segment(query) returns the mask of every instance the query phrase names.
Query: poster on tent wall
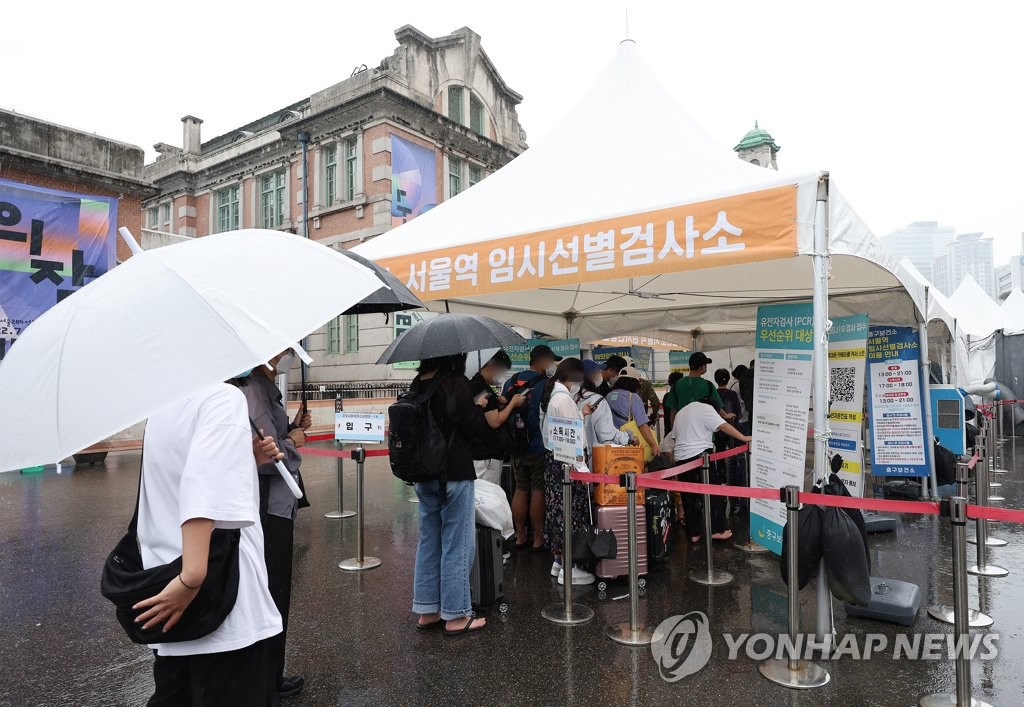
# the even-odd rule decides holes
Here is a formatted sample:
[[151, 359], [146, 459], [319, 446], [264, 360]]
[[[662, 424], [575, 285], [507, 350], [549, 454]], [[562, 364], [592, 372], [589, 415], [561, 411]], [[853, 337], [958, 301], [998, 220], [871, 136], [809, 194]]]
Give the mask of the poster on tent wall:
[[115, 264], [115, 236], [117, 224], [117, 199], [58, 191], [0, 179], [0, 360], [25, 328], [52, 306], [92, 280], [109, 271]]
[[679, 372], [685, 375], [689, 373], [689, 359], [692, 352], [688, 351], [669, 351], [669, 365], [670, 373], [675, 372]]
[[390, 137], [391, 150], [392, 186], [391, 211], [392, 227], [396, 227], [432, 209], [437, 203], [436, 174], [436, 156], [434, 150], [417, 144], [393, 134]]
[[537, 338], [532, 338], [523, 343], [506, 346], [505, 350], [511, 361], [510, 373], [514, 374], [528, 369], [531, 349], [539, 345], [547, 345], [552, 349], [556, 356], [565, 357], [581, 357], [580, 342], [578, 338], [557, 340], [548, 340]]
[[667, 351], [677, 348], [679, 345], [652, 337], [634, 335], [609, 337], [593, 343], [597, 346], [605, 347], [628, 346], [638, 346]]
[[[789, 485], [796, 485], [802, 489], [806, 462], [808, 417], [811, 389], [813, 349], [813, 328], [812, 307], [810, 303], [762, 306], [758, 308], [755, 353], [754, 403], [751, 460], [751, 487], [776, 489]], [[750, 509], [750, 535], [753, 540], [777, 554], [781, 554], [783, 531], [786, 520], [785, 508], [782, 504], [761, 499], [752, 499]]]
[[[406, 331], [422, 321], [438, 316], [438, 313], [427, 311], [405, 311], [403, 312], [397, 312], [392, 315], [394, 320], [394, 340]], [[393, 369], [398, 370], [415, 370], [419, 365], [419, 361], [411, 361], [407, 362], [398, 362], [393, 364]]]
[[869, 327], [869, 317], [866, 313], [834, 319], [829, 342], [829, 363], [831, 402], [829, 420], [831, 434], [828, 444], [830, 456], [838, 455], [844, 460], [839, 476], [853, 497], [863, 497], [863, 443], [862, 436], [867, 342]]
[[921, 389], [919, 340], [917, 330], [910, 327], [882, 327], [870, 327], [867, 345], [872, 443], [872, 475], [879, 476], [923, 477], [930, 474], [924, 423], [923, 397]]
[[424, 301], [455, 297], [466, 297], [580, 284], [792, 258], [797, 246], [796, 188], [785, 186], [701, 202], [577, 224], [520, 235], [381, 259], [376, 262], [401, 278]]

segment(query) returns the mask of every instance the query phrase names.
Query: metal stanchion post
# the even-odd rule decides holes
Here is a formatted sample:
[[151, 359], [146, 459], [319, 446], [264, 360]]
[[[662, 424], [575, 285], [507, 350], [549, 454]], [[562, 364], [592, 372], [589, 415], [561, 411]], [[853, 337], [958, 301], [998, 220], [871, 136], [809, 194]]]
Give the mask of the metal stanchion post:
[[799, 659], [803, 642], [797, 642], [800, 635], [800, 619], [798, 578], [799, 564], [798, 544], [799, 530], [799, 487], [788, 485], [785, 489], [785, 500], [787, 511], [787, 523], [785, 531], [787, 535], [788, 605], [788, 630], [791, 653], [787, 658], [771, 658], [759, 664], [759, 671], [766, 678], [778, 684], [792, 688], [804, 689], [825, 686], [830, 680], [830, 673], [819, 664]]
[[[710, 503], [711, 495], [706, 493], [703, 496], [704, 532], [705, 536], [706, 560], [706, 571], [694, 570], [688, 575], [691, 580], [703, 585], [712, 586], [724, 585], [732, 581], [734, 576], [730, 573], [722, 570], [715, 570], [713, 563], [713, 549], [711, 511]], [[706, 485], [710, 483], [710, 464], [709, 455], [706, 450], [703, 455], [702, 476], [702, 483]]]
[[[1003, 577], [1009, 574], [1007, 569], [987, 563], [988, 540], [988, 521], [983, 518], [976, 518], [976, 532], [975, 537], [977, 549], [977, 564], [968, 568], [967, 572], [974, 575], [989, 577]], [[988, 464], [986, 460], [981, 460], [976, 466], [976, 503], [981, 506], [986, 506], [993, 499], [989, 494]], [[986, 452], [991, 451], [986, 442]]]
[[563, 463], [563, 513], [564, 531], [562, 561], [562, 567], [564, 586], [563, 602], [549, 605], [542, 610], [542, 617], [554, 623], [562, 625], [576, 625], [584, 623], [592, 619], [595, 614], [592, 609], [584, 605], [573, 603], [572, 570], [573, 566], [572, 549], [572, 482], [570, 476], [571, 466]]
[[[955, 609], [953, 605], [937, 604], [928, 608], [928, 614], [933, 618], [944, 623], [953, 624], [955, 617]], [[993, 619], [979, 609], [966, 608], [968, 625], [972, 628], [986, 628], [993, 625]], [[956, 497], [968, 498], [968, 464], [964, 462], [958, 462], [956, 479], [957, 487]]]
[[956, 662], [956, 694], [933, 694], [923, 697], [919, 703], [924, 707], [932, 707], [942, 705], [955, 705], [959, 707], [988, 707], [987, 703], [971, 697], [971, 678], [970, 661], [968, 653], [970, 642], [967, 602], [967, 590], [965, 532], [967, 517], [966, 511], [967, 499], [959, 495], [950, 499], [950, 516], [952, 528], [952, 539], [954, 594]]
[[[988, 547], [1002, 547], [1008, 544], [1006, 540], [994, 537], [988, 533], [988, 523], [986, 520], [985, 525], [985, 545]], [[976, 467], [976, 490], [978, 486], [978, 480], [983, 473], [981, 470], [984, 466], [987, 470], [987, 463], [985, 458], [979, 456], [979, 461]], [[991, 488], [991, 484], [986, 484], [986, 501], [990, 502], [994, 500], [1002, 500], [1002, 497], [997, 496], [993, 497], [987, 489]], [[978, 544], [978, 537], [967, 538], [967, 542], [971, 544]], [[976, 498], [979, 505], [984, 505], [981, 494], [976, 494]], [[958, 494], [968, 498], [969, 495], [965, 488], [962, 492], [958, 490]]]
[[1006, 453], [1004, 445], [1005, 441], [1004, 436], [1004, 401], [1000, 399], [994, 402], [995, 420], [995, 442], [993, 446], [993, 467], [990, 474], [999, 475], [1008, 473], [1006, 466]]
[[[759, 553], [769, 552], [768, 548], [757, 543], [750, 538], [748, 530], [748, 536], [746, 541], [733, 543], [737, 549], [745, 552], [754, 554]], [[745, 472], [745, 482], [747, 487], [750, 488], [751, 470], [751, 456], [749, 446], [744, 454]], [[749, 519], [749, 513], [750, 501], [748, 498], [748, 517]]]
[[629, 558], [629, 583], [630, 617], [628, 622], [617, 623], [607, 628], [606, 635], [615, 642], [628, 645], [650, 645], [656, 638], [655, 633], [647, 626], [639, 622], [639, 592], [638, 567], [636, 493], [637, 489], [635, 472], [628, 472], [624, 475], [627, 495], [628, 546]]
[[[331, 519], [340, 519], [353, 517], [356, 512], [349, 510], [344, 510], [344, 468], [343, 458], [337, 457], [337, 484], [338, 510], [325, 513], [324, 516]], [[342, 446], [339, 442], [336, 446], [340, 452]]]
[[991, 488], [999, 488], [1003, 484], [991, 481], [991, 474], [994, 467], [994, 442], [992, 429], [990, 424], [985, 428], [982, 444], [983, 456], [976, 469], [976, 488], [981, 477], [980, 472], [984, 472], [986, 495], [985, 502], [982, 504], [980, 491], [977, 492], [979, 505], [986, 505], [991, 502], [1001, 502], [1006, 499], [997, 493], [992, 493]]
[[349, 571], [359, 571], [374, 568], [381, 565], [381, 559], [374, 557], [364, 557], [364, 550], [364, 467], [366, 456], [365, 450], [360, 444], [352, 450], [352, 457], [356, 464], [356, 483], [357, 505], [357, 552], [356, 557], [345, 560], [340, 563], [338, 568]]
[[[330, 519], [339, 519], [351, 517], [356, 514], [352, 511], [348, 511], [344, 509], [344, 489], [343, 460], [340, 456], [337, 460], [337, 480], [338, 510], [325, 513], [324, 516]], [[339, 393], [335, 399], [335, 414], [343, 412], [343, 401], [342, 397]], [[336, 447], [339, 452], [342, 448], [342, 442], [336, 442]]]

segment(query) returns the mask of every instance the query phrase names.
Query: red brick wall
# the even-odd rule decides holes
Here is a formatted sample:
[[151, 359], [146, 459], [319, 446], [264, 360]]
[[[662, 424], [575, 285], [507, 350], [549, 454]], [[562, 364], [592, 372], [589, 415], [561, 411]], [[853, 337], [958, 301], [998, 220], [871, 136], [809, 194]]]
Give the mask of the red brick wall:
[[[52, 177], [6, 168], [0, 169], [0, 178], [47, 188], [83, 194], [118, 198], [118, 227], [127, 227], [137, 239], [141, 239], [141, 231], [143, 220], [141, 197], [125, 195], [115, 190], [83, 185], [75, 181], [59, 177]], [[130, 251], [119, 236], [117, 242], [117, 260], [123, 261], [130, 257]]]
[[[210, 205], [211, 199], [211, 193], [207, 192], [194, 198], [197, 212], [195, 221], [196, 235], [198, 236], [212, 234], [216, 229], [216, 216], [211, 217]], [[211, 222], [211, 218], [215, 219]]]

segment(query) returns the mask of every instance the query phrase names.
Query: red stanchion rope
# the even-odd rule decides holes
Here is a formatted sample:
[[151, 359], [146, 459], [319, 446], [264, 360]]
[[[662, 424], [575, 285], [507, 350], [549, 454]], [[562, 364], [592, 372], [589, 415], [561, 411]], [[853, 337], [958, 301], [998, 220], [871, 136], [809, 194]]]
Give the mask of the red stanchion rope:
[[844, 496], [805, 492], [800, 492], [799, 497], [800, 501], [805, 504], [887, 512], [938, 515], [942, 511], [940, 502], [916, 501], [896, 501], [881, 499], [866, 499]]
[[306, 435], [306, 442], [312, 442], [333, 440], [335, 438], [333, 433], [320, 433], [322, 434]]
[[982, 506], [972, 505], [967, 505], [967, 514], [969, 518], [1024, 523], [1024, 510], [1008, 509]]
[[974, 469], [979, 461], [980, 459], [980, 453], [976, 450], [974, 454], [970, 460], [967, 465], [969, 469]]

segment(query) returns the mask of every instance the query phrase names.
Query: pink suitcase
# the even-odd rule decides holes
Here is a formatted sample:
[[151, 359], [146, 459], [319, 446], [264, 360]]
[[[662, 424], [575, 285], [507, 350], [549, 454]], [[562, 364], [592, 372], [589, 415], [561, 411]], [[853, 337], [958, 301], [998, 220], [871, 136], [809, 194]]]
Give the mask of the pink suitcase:
[[[611, 529], [616, 537], [617, 553], [616, 558], [599, 560], [596, 569], [596, 576], [605, 579], [627, 576], [629, 567], [628, 556], [628, 535], [627, 508], [623, 506], [596, 506], [595, 524], [598, 529]], [[645, 508], [642, 504], [637, 506], [637, 558], [639, 575], [646, 575], [648, 571], [646, 516]]]

